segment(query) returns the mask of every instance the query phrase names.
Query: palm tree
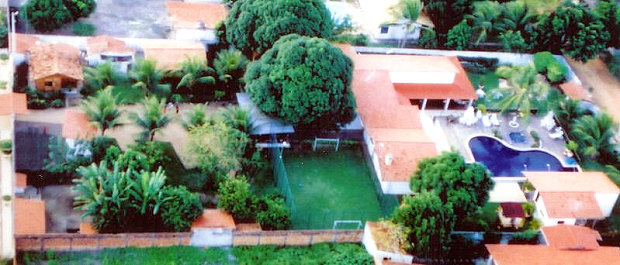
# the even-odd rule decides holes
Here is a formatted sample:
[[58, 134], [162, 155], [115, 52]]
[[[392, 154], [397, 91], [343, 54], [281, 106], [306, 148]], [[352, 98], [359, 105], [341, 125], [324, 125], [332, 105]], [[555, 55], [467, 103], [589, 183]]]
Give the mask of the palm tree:
[[139, 60], [134, 67], [130, 70], [129, 75], [130, 79], [135, 83], [131, 87], [143, 90], [147, 96], [151, 93], [161, 96], [164, 96], [170, 93], [170, 85], [162, 82], [165, 72], [165, 70], [158, 68], [156, 62], [153, 60]]
[[499, 18], [501, 14], [501, 5], [497, 2], [486, 1], [482, 2], [475, 2], [473, 5], [475, 10], [470, 14], [465, 16], [474, 31], [478, 31], [478, 37], [475, 44], [479, 44], [482, 41], [486, 40], [488, 36], [492, 34], [495, 31], [500, 29]]
[[519, 31], [523, 32], [530, 27], [536, 16], [528, 9], [524, 2], [510, 2], [503, 4], [503, 8], [500, 21], [499, 27], [504, 31], [511, 30], [515, 32]]
[[243, 77], [248, 61], [244, 55], [239, 50], [233, 49], [228, 50], [223, 50], [218, 53], [214, 62], [214, 66], [215, 70], [218, 74], [219, 80], [225, 82], [227, 94], [231, 94], [236, 92], [239, 90], [239, 86], [243, 83]]
[[96, 67], [84, 67], [84, 85], [85, 89], [83, 89], [86, 95], [93, 95], [96, 91], [117, 85], [125, 81], [126, 77], [122, 74], [109, 62], [105, 62], [97, 65]]
[[239, 130], [247, 134], [249, 134], [252, 128], [252, 124], [250, 112], [237, 106], [230, 105], [226, 108], [220, 110], [220, 116], [223, 122], [227, 125], [231, 127]]
[[208, 104], [204, 103], [206, 104], [193, 104], [191, 105], [191, 109], [185, 112], [187, 121], [183, 122], [183, 126], [185, 127], [186, 131], [195, 126], [201, 126], [206, 123], [208, 122], [208, 118], [206, 117], [205, 106]]
[[502, 95], [499, 104], [502, 113], [515, 108], [520, 111], [525, 120], [528, 120], [531, 113], [531, 109], [532, 103], [537, 103], [543, 101], [547, 96], [549, 88], [548, 84], [539, 80], [537, 72], [533, 64], [531, 64], [524, 66], [502, 66], [497, 69], [496, 72], [498, 76], [508, 79], [508, 87], [498, 88], [498, 90]]
[[614, 130], [615, 126], [611, 117], [606, 114], [600, 114], [596, 116], [585, 115], [574, 121], [572, 125], [572, 133], [579, 146], [582, 153], [590, 158], [595, 159], [605, 154], [612, 154], [616, 144], [610, 141], [614, 134]]
[[142, 139], [148, 139], [152, 142], [156, 133], [165, 127], [171, 121], [171, 117], [167, 115], [163, 112], [166, 104], [166, 99], [159, 99], [155, 96], [151, 96], [146, 98], [142, 102], [143, 112], [141, 113], [134, 112], [130, 113], [130, 117], [135, 121], [138, 126], [142, 128]]
[[572, 99], [566, 97], [557, 101], [556, 105], [554, 108], [555, 116], [558, 121], [563, 128], [569, 128], [571, 123], [585, 113], [585, 110], [579, 107], [579, 103], [580, 101]]
[[416, 22], [423, 7], [423, 3], [419, 0], [400, 0], [398, 3], [390, 8], [393, 17], [400, 22], [404, 22], [406, 26], [406, 31], [400, 43], [399, 42], [399, 47], [404, 47], [406, 40], [408, 34], [413, 30], [413, 26]]
[[91, 96], [81, 103], [81, 107], [88, 117], [92, 124], [101, 130], [101, 136], [103, 136], [106, 130], [120, 125], [120, 118], [121, 112], [118, 108], [117, 103], [117, 98], [112, 93], [112, 88], [110, 87], [99, 91], [95, 96]]
[[179, 65], [179, 69], [175, 71], [175, 75], [181, 79], [178, 84], [176, 88], [177, 89], [185, 88], [189, 90], [191, 94], [196, 95], [202, 94], [206, 94], [204, 90], [205, 90], [207, 85], [215, 85], [215, 78], [212, 76], [214, 72], [212, 68], [207, 65], [207, 60], [196, 57], [189, 57], [183, 61]]

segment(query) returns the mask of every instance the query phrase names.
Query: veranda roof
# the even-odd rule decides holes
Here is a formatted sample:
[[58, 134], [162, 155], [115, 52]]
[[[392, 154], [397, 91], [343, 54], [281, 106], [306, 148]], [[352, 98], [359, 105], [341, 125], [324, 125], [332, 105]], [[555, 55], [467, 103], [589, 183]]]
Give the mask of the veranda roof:
[[257, 106], [253, 103], [248, 94], [244, 93], [237, 93], [237, 100], [240, 107], [245, 109], [249, 111], [250, 113], [252, 124], [251, 135], [260, 135], [279, 134], [283, 134], [294, 133], [295, 131], [292, 125], [284, 123], [282, 121], [269, 117], [260, 111]]

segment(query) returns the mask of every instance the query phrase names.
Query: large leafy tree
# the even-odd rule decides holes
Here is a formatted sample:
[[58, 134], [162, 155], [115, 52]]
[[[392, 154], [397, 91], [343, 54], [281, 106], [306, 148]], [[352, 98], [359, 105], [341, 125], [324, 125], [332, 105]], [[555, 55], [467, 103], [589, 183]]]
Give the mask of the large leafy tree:
[[600, 0], [597, 5], [595, 11], [596, 14], [604, 25], [606, 30], [610, 33], [610, 37], [609, 41], [608, 46], [618, 48], [620, 48], [620, 9], [618, 5], [616, 0]]
[[143, 109], [142, 112], [131, 112], [130, 116], [142, 130], [141, 135], [141, 139], [148, 139], [152, 142], [156, 133], [164, 128], [172, 119], [170, 116], [164, 113], [165, 105], [166, 102], [165, 99], [159, 99], [155, 96], [151, 96], [144, 99], [141, 104]]
[[420, 192], [429, 191], [437, 193], [439, 197], [443, 202], [454, 206], [454, 214], [460, 218], [463, 218], [473, 213], [481, 206], [487, 202], [489, 190], [494, 186], [491, 177], [491, 173], [482, 165], [478, 163], [466, 164], [462, 156], [453, 152], [443, 154], [437, 157], [425, 159], [419, 163], [418, 168], [411, 177], [410, 182], [412, 192]]
[[243, 78], [248, 62], [247, 58], [238, 50], [233, 49], [219, 51], [213, 63], [221, 84], [219, 86], [224, 88], [228, 98], [232, 98], [240, 90], [240, 86], [244, 83]]
[[107, 130], [121, 125], [120, 120], [121, 112], [116, 104], [117, 100], [115, 96], [112, 93], [111, 88], [106, 88], [106, 89], [98, 91], [95, 96], [91, 96], [81, 103], [81, 108], [83, 109], [91, 123], [101, 130], [101, 136], [103, 136]]
[[162, 80], [164, 77], [165, 71], [157, 66], [156, 61], [147, 59], [148, 60], [138, 60], [135, 66], [130, 70], [129, 75], [130, 79], [134, 82], [132, 88], [139, 89], [143, 90], [147, 96], [151, 94], [155, 94], [159, 96], [167, 96], [170, 92], [170, 84], [165, 84]]
[[282, 38], [257, 61], [250, 64], [244, 78], [246, 82], [246, 90], [258, 108], [267, 114], [299, 127], [330, 128], [345, 124], [354, 118], [355, 101], [350, 89], [352, 77], [352, 61], [337, 48], [324, 39], [313, 38], [292, 34]]
[[450, 235], [455, 223], [455, 217], [452, 205], [443, 203], [436, 193], [424, 191], [414, 196], [405, 196], [400, 206], [396, 209], [393, 217], [393, 221], [404, 226], [408, 242], [412, 244], [407, 247], [410, 252], [419, 257], [441, 257], [448, 248], [450, 240]]
[[614, 128], [616, 128], [611, 117], [606, 114], [600, 114], [596, 116], [585, 115], [575, 120], [572, 125], [572, 133], [576, 141], [579, 145], [579, 150], [581, 153], [594, 159], [599, 158], [602, 156], [611, 156], [616, 145], [611, 140], [615, 133]]
[[249, 1], [241, 0], [234, 3], [224, 23], [226, 31], [226, 37], [227, 41], [248, 56], [254, 52], [261, 54], [271, 47], [279, 38], [285, 35], [295, 33], [301, 35], [315, 37], [330, 37], [334, 26], [329, 13], [322, 0], [257, 0]]
[[212, 124], [206, 123], [199, 126], [194, 126], [190, 128], [189, 132], [187, 149], [189, 156], [201, 171], [206, 174], [212, 176], [226, 176], [232, 171], [239, 171], [242, 169], [243, 157], [247, 144], [249, 140], [246, 134], [221, 122], [216, 122]]
[[447, 47], [452, 48], [458, 50], [462, 50], [466, 49], [471, 46], [472, 32], [472, 28], [465, 22], [467, 21], [463, 21], [451, 29], [450, 29], [447, 35], [447, 40], [445, 44]]
[[68, 8], [64, 5], [62, 0], [29, 0], [22, 8], [20, 13], [36, 31], [43, 32], [49, 32], [58, 29], [68, 22], [72, 20], [72, 15]]
[[461, 22], [465, 14], [469, 12], [472, 4], [475, 0], [423, 0], [424, 4], [424, 10], [429, 16], [434, 23], [439, 45], [443, 46], [446, 43], [448, 31]]
[[404, 22], [406, 28], [406, 32], [403, 36], [400, 44], [399, 42], [399, 47], [404, 47], [406, 42], [407, 35], [413, 31], [413, 26], [416, 22], [423, 7], [423, 3], [419, 0], [400, 0], [395, 6], [391, 7], [391, 11], [393, 16], [396, 20], [400, 22]]
[[521, 114], [526, 120], [530, 117], [532, 106], [544, 101], [547, 97], [549, 89], [549, 84], [538, 79], [538, 73], [533, 63], [525, 66], [502, 66], [497, 69], [496, 72], [499, 76], [508, 80], [508, 85], [509, 86], [497, 89], [502, 95], [499, 104], [502, 112], [515, 109], [519, 110]]
[[80, 18], [84, 18], [89, 16], [95, 10], [97, 5], [95, 1], [96, 0], [63, 0], [64, 4], [71, 14], [73, 19], [76, 20]]
[[539, 47], [550, 51], [557, 54], [563, 52], [576, 60], [583, 62], [596, 57], [599, 53], [605, 49], [609, 38], [609, 32], [605, 29], [605, 25], [594, 14], [590, 9], [584, 6], [572, 3], [571, 1], [566, 1], [558, 9], [545, 19], [539, 27]]
[[198, 57], [190, 57], [180, 63], [179, 68], [174, 73], [180, 80], [176, 88], [182, 94], [190, 95], [195, 100], [201, 102], [205, 101], [208, 94], [213, 92], [207, 89], [215, 85], [214, 70], [207, 65], [207, 61]]

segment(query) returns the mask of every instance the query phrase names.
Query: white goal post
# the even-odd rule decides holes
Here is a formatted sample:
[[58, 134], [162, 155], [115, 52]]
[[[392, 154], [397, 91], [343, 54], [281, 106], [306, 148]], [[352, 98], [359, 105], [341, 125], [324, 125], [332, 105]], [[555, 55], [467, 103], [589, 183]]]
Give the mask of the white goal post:
[[338, 151], [339, 147], [340, 139], [338, 138], [318, 138], [316, 136], [313, 145], [313, 151], [316, 151], [317, 145], [321, 143], [326, 144], [331, 144], [335, 143], [335, 151]]
[[360, 230], [362, 226], [362, 221], [360, 220], [335, 220], [333, 224], [332, 230], [336, 230], [336, 227], [341, 224], [356, 224], [358, 225], [357, 230]]

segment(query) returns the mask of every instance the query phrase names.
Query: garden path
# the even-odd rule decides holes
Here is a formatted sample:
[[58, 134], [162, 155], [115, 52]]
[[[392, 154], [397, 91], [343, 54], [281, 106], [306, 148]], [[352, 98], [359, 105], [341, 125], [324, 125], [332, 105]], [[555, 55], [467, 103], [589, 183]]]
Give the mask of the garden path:
[[584, 64], [566, 57], [565, 57], [573, 70], [582, 83], [585, 88], [593, 87], [592, 88], [593, 101], [610, 115], [611, 115], [616, 123], [620, 123], [620, 104], [617, 103], [620, 99], [620, 83], [609, 71], [606, 64], [599, 58], [594, 59]]

